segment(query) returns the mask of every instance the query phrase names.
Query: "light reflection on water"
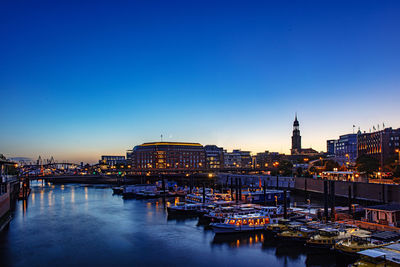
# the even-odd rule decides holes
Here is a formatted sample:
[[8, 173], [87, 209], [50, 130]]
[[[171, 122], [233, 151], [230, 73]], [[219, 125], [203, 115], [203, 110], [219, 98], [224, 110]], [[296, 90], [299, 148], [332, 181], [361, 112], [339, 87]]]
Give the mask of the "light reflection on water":
[[[162, 199], [148, 200], [123, 200], [121, 196], [113, 195], [111, 188], [105, 186], [71, 185], [50, 185], [39, 183], [32, 183], [32, 193], [27, 201], [18, 201], [14, 216], [9, 229], [0, 234], [0, 257], [3, 266], [72, 266], [76, 265], [101, 266], [119, 265], [126, 266], [162, 265], [167, 266], [250, 266], [287, 266], [304, 266], [305, 264], [335, 266], [335, 258], [326, 257], [326, 253], [320, 254], [310, 253], [302, 246], [298, 247], [283, 245], [262, 233], [233, 236], [216, 236], [209, 228], [199, 224], [197, 218], [168, 217], [165, 210], [167, 205], [179, 202], [179, 198], [169, 198], [165, 205]], [[34, 201], [39, 196], [39, 201]]]

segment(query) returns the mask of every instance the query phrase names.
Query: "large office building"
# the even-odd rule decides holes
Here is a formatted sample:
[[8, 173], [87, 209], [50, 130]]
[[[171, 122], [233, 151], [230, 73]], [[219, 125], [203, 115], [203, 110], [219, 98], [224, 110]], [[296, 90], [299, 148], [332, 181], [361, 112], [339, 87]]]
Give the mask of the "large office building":
[[333, 140], [328, 140], [327, 143], [327, 151], [329, 156], [334, 156], [335, 159], [339, 164], [344, 165], [350, 164], [355, 162], [357, 158], [357, 134], [347, 134], [339, 137], [339, 139]]
[[367, 155], [371, 156], [379, 160], [381, 166], [383, 166], [391, 161], [396, 160], [397, 154], [400, 149], [400, 128], [396, 129], [389, 128], [385, 128], [384, 130], [372, 132], [373, 133], [363, 133], [358, 135], [357, 142], [357, 148], [358, 156]]
[[333, 140], [327, 140], [327, 155], [330, 156], [334, 156], [335, 154], [335, 148], [337, 141], [336, 139], [331, 139]]
[[251, 151], [232, 150], [234, 151], [230, 152], [225, 151], [224, 154], [224, 167], [227, 168], [251, 168], [252, 166], [252, 158], [250, 152]]
[[279, 152], [274, 152], [264, 151], [266, 152], [257, 153], [255, 157], [254, 156], [255, 160], [253, 164], [256, 168], [259, 168], [263, 169], [273, 166], [274, 163], [278, 161], [279, 161], [285, 157], [284, 155], [277, 153]]
[[204, 169], [206, 166], [206, 160], [204, 147], [198, 143], [170, 142], [150, 142], [135, 146], [130, 154], [130, 160], [133, 168], [140, 170], [163, 169], [187, 170], [188, 169]]
[[206, 167], [209, 169], [220, 169], [224, 167], [224, 151], [222, 147], [219, 147], [215, 145], [207, 145], [203, 148], [205, 149], [206, 163]]

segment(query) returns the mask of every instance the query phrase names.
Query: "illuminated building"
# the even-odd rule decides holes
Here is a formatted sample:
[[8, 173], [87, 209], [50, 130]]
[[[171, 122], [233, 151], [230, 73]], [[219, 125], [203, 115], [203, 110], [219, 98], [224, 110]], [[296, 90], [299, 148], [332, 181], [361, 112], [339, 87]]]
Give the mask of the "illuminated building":
[[125, 156], [116, 156], [104, 155], [100, 158], [102, 159], [98, 162], [101, 164], [105, 164], [110, 166], [114, 166], [118, 164], [125, 164], [126, 160], [125, 161]]
[[224, 164], [224, 153], [223, 148], [219, 147], [218, 147], [215, 145], [207, 145], [203, 148], [205, 149], [206, 161], [206, 167], [209, 169], [218, 169], [223, 168]]
[[358, 157], [364, 155], [368, 155], [373, 157], [379, 160], [381, 166], [395, 160], [397, 155], [396, 150], [400, 149], [400, 128], [396, 129], [389, 128], [385, 128], [384, 130], [372, 132], [373, 133], [363, 133], [358, 135], [357, 142], [357, 147]]
[[335, 146], [337, 142], [337, 140], [327, 140], [327, 155], [330, 156], [334, 156], [335, 154]]
[[264, 151], [266, 152], [257, 153], [255, 157], [255, 164], [254, 164], [256, 168], [260, 168], [264, 169], [273, 166], [274, 161], [275, 162], [278, 162], [285, 157], [284, 155], [277, 153], [279, 152], [274, 152]]
[[252, 158], [249, 151], [234, 150], [231, 152], [224, 151], [224, 167], [227, 168], [251, 168], [252, 162]]
[[171, 142], [153, 142], [149, 143], [145, 143], [134, 147], [131, 154], [132, 167], [139, 170], [148, 169], [204, 169], [206, 166], [205, 152], [204, 148], [201, 144], [197, 143]]
[[334, 156], [336, 161], [340, 164], [354, 163], [356, 161], [357, 157], [357, 134], [347, 134], [339, 137], [339, 139], [335, 140], [329, 140], [327, 141], [327, 145], [328, 155], [332, 155]]

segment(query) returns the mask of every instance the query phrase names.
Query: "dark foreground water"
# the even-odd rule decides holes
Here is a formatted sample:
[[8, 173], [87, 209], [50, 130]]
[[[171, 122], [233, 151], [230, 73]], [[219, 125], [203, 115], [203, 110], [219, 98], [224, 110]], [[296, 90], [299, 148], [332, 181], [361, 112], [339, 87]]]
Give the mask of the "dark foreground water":
[[111, 188], [102, 186], [68, 185], [42, 185], [38, 183], [32, 185], [32, 193], [27, 201], [20, 201], [16, 204], [14, 218], [7, 229], [0, 234], [0, 266], [167, 266], [318, 266], [332, 266], [345, 264], [333, 253], [307, 250], [304, 246], [277, 242], [263, 234], [242, 235], [222, 238], [214, 236], [213, 232], [198, 224], [198, 220], [194, 218], [184, 219], [168, 218], [162, 200], [123, 200], [121, 196], [113, 195]]

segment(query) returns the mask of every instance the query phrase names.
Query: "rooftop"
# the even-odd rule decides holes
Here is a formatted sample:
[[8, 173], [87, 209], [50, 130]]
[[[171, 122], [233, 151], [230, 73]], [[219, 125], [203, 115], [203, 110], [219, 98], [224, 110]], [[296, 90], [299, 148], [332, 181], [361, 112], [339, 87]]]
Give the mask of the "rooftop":
[[380, 210], [391, 211], [400, 211], [400, 204], [386, 204], [382, 205], [377, 205], [364, 208], [366, 209]]
[[201, 147], [203, 146], [199, 143], [180, 142], [179, 142], [147, 142], [149, 143], [144, 143], [141, 145], [138, 146], [166, 146], [170, 145], [179, 146], [196, 146]]

